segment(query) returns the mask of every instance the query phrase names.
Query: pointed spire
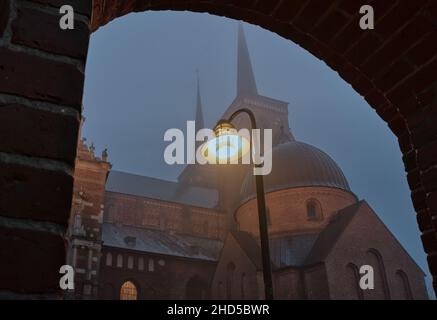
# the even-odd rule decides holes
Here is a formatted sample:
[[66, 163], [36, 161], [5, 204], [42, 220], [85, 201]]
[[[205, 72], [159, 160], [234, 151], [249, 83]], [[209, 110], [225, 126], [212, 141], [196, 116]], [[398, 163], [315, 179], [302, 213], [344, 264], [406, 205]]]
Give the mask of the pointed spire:
[[242, 24], [240, 21], [238, 29], [238, 63], [237, 86], [237, 95], [252, 94], [257, 94], [257, 90], [256, 83], [253, 71], [248, 48]]
[[195, 120], [196, 130], [202, 129], [205, 128], [204, 120], [203, 115], [203, 110], [200, 91], [200, 85], [199, 72], [197, 69], [197, 93], [196, 112], [196, 116]]

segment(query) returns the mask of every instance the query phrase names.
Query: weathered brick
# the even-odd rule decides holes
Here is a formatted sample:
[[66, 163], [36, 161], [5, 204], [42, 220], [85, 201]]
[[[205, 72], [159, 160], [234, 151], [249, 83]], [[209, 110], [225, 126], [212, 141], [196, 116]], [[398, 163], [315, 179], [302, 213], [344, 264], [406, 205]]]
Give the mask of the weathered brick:
[[398, 115], [392, 119], [391, 120], [388, 124], [393, 133], [397, 135], [402, 135], [407, 132], [408, 132], [407, 125], [406, 121], [405, 120], [402, 116]]
[[308, 3], [303, 9], [295, 21], [295, 25], [302, 30], [307, 31], [313, 28], [318, 22], [323, 13], [327, 11], [332, 4], [331, 2], [327, 1], [308, 0]]
[[380, 107], [386, 105], [388, 101], [384, 95], [376, 89], [375, 89], [371, 91], [365, 96], [365, 100], [375, 109]]
[[347, 63], [338, 71], [340, 76], [346, 81], [350, 83], [353, 83], [355, 79], [357, 79], [360, 75], [360, 74], [359, 70], [355, 68], [352, 64], [348, 63]]
[[423, 170], [426, 170], [433, 165], [437, 164], [437, 141], [433, 141], [435, 142], [429, 143], [423, 147], [418, 150], [418, 156], [417, 154], [418, 163], [419, 167]]
[[333, 10], [316, 28], [313, 33], [316, 38], [325, 43], [329, 43], [334, 36], [346, 25], [349, 19], [343, 14], [337, 10]]
[[412, 199], [414, 208], [415, 208], [416, 212], [417, 212], [428, 209], [427, 208], [426, 197], [426, 193], [421, 189], [416, 189], [418, 190], [414, 190], [411, 194]]
[[346, 58], [350, 60], [354, 65], [359, 66], [370, 57], [381, 44], [381, 42], [378, 37], [375, 36], [374, 33], [366, 33], [364, 37], [359, 40], [346, 54]]
[[429, 255], [427, 257], [427, 261], [430, 268], [431, 274], [434, 275], [434, 280], [433, 284], [436, 291], [437, 293], [437, 281], [436, 283], [437, 277], [437, 253], [433, 253], [435, 254]]
[[[413, 151], [413, 147], [411, 142], [411, 138], [408, 132], [406, 132], [404, 133], [399, 135], [398, 138], [399, 147], [400, 147], [402, 153], [405, 154], [409, 153], [409, 152]], [[395, 116], [393, 118], [397, 116], [395, 114]]]
[[74, 107], [78, 110], [81, 110], [81, 105], [84, 77], [83, 73], [74, 66], [67, 63], [58, 62], [43, 58], [30, 54], [12, 51], [5, 48], [0, 48], [0, 92], [18, 95], [33, 99], [46, 101]]
[[256, 2], [256, 4], [255, 9], [259, 11], [263, 12], [267, 15], [270, 15], [275, 7], [277, 6], [280, 1], [281, 0], [260, 0]]
[[337, 34], [331, 42], [331, 46], [339, 53], [345, 52], [355, 44], [363, 35], [363, 30], [359, 26], [359, 18], [357, 17], [352, 20], [344, 30], [339, 34]]
[[416, 189], [421, 186], [421, 180], [420, 171], [417, 169], [413, 170], [412, 170], [407, 173], [407, 179], [410, 189], [412, 190]]
[[352, 15], [356, 15], [359, 11], [362, 5], [363, 5], [363, 1], [361, 0], [343, 0], [339, 3], [338, 8], [342, 10], [343, 10], [349, 14]]
[[425, 171], [427, 172], [422, 173], [421, 177], [422, 183], [426, 191], [429, 192], [436, 191], [437, 189], [437, 167], [434, 167], [429, 170]]
[[59, 10], [62, 4], [63, 5], [71, 5], [75, 11], [75, 12], [91, 17], [92, 11], [92, 0], [63, 0], [62, 2], [58, 0], [31, 0], [31, 1], [42, 4], [51, 6]]
[[357, 91], [360, 95], [365, 96], [373, 89], [374, 89], [373, 83], [365, 76], [364, 75], [360, 75], [358, 78], [351, 82], [352, 87]]
[[421, 241], [422, 239], [423, 246], [426, 253], [430, 253], [437, 252], [437, 234], [433, 231], [423, 233], [421, 236]]
[[76, 142], [78, 134], [79, 120], [73, 117], [32, 108], [16, 104], [4, 105], [0, 105], [0, 118], [9, 120], [3, 122], [0, 128], [0, 151], [20, 154], [45, 158], [50, 158], [64, 161], [72, 165], [74, 164], [76, 149]]
[[2, 0], [0, 3], [0, 37], [2, 37], [5, 29], [6, 28], [9, 17], [9, 14], [10, 0]]
[[437, 83], [437, 58], [435, 61], [430, 64], [425, 68], [420, 69], [420, 71], [416, 73], [413, 77], [409, 79], [409, 83], [415, 91], [416, 92], [421, 92], [426, 89]]
[[410, 114], [414, 111], [417, 111], [417, 107], [418, 105], [417, 100], [412, 88], [407, 84], [402, 84], [397, 87], [391, 92], [387, 96], [388, 100], [397, 108], [402, 108], [402, 112]]
[[71, 200], [73, 188], [73, 177], [64, 172], [48, 170], [24, 166], [24, 165], [0, 162], [0, 211], [1, 215], [15, 218], [26, 218], [26, 219], [50, 221], [65, 226], [67, 225], [71, 206]]
[[424, 64], [434, 57], [437, 50], [437, 31], [429, 34], [424, 38], [417, 44], [406, 53], [409, 60], [413, 62], [418, 67]]
[[[413, 150], [403, 155], [403, 157], [402, 157], [406, 171], [409, 172], [413, 170], [417, 169], [417, 165], [416, 152], [417, 151]], [[413, 189], [412, 187], [411, 189]]]
[[85, 60], [88, 48], [90, 29], [83, 21], [75, 21], [75, 26], [73, 30], [62, 30], [59, 26], [59, 16], [37, 10], [26, 8], [17, 8], [17, 16], [12, 26], [13, 33], [12, 42], [34, 48], [83, 60]]
[[396, 7], [395, 7], [375, 26], [375, 30], [384, 37], [388, 37], [400, 29], [400, 24], [405, 22], [417, 12], [426, 2], [426, 0], [418, 0], [414, 1], [400, 1]]
[[437, 215], [437, 191], [432, 191], [434, 192], [430, 192], [427, 196], [427, 203], [429, 206], [430, 214], [433, 216]]
[[0, 255], [0, 259], [2, 267], [0, 274], [0, 290], [6, 290], [18, 293], [36, 294], [39, 293], [60, 293], [59, 282], [59, 268], [66, 262], [65, 247], [64, 241], [62, 237], [47, 233], [28, 230], [13, 229], [0, 227], [0, 240], [1, 246]]
[[414, 70], [408, 63], [402, 60], [397, 61], [388, 71], [384, 73], [374, 81], [375, 85], [384, 92], [386, 92], [393, 88], [396, 84], [411, 74]]
[[429, 230], [433, 227], [432, 222], [432, 220], [428, 210], [423, 210], [418, 212], [416, 217], [420, 231], [423, 232], [427, 230]]
[[274, 15], [274, 19], [275, 18], [282, 21], [286, 21], [288, 22], [292, 20], [307, 1], [308, 0], [296, 0], [294, 1], [282, 1], [278, 8], [277, 9]]
[[390, 104], [386, 104], [376, 108], [376, 111], [381, 118], [387, 122], [388, 122], [399, 114], [398, 110], [392, 105]]

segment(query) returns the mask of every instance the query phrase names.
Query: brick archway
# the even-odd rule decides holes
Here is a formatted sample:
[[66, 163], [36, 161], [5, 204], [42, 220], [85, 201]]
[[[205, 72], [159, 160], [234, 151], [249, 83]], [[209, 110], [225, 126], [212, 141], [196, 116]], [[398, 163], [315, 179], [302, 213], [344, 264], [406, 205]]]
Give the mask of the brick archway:
[[[318, 58], [324, 61], [359, 93], [389, 126], [399, 140], [422, 240], [437, 291], [437, 125], [437, 2], [430, 0], [405, 1], [391, 0], [335, 0], [331, 1], [301, 0], [94, 0], [93, 7], [90, 0], [63, 0], [74, 7], [76, 14], [75, 31], [61, 31], [58, 26], [59, 10], [57, 0], [1, 0], [0, 5], [0, 118], [5, 120], [0, 127], [0, 256], [2, 271], [0, 275], [0, 292], [24, 294], [54, 294], [58, 293], [59, 267], [65, 260], [65, 248], [62, 237], [68, 222], [72, 191], [72, 178], [78, 133], [87, 49], [90, 33], [114, 19], [134, 11], [159, 10], [185, 10], [208, 13], [246, 21], [274, 32], [298, 44]], [[362, 31], [359, 27], [359, 8], [366, 3], [374, 6], [376, 23], [374, 31]]]

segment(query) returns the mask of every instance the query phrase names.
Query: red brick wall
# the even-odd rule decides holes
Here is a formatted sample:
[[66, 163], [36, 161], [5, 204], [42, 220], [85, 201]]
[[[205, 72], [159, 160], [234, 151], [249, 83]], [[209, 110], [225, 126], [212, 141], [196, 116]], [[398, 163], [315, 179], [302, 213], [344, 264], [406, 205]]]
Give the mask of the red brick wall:
[[[104, 247], [101, 262], [101, 266], [99, 280], [99, 299], [119, 299], [120, 289], [122, 285], [125, 281], [132, 281], [138, 287], [139, 293], [138, 299], [148, 300], [155, 299], [182, 299], [186, 298], [187, 288], [187, 284], [192, 277], [198, 277], [201, 281], [205, 283], [207, 290], [204, 296], [198, 298], [209, 298], [209, 290], [216, 263], [212, 262], [199, 261], [174, 257], [141, 253], [113, 248]], [[106, 255], [109, 251], [112, 255], [112, 266], [106, 265]], [[123, 255], [123, 267], [117, 267], [117, 254]], [[144, 270], [138, 270], [138, 262], [140, 257], [144, 259]], [[134, 258], [133, 268], [129, 269], [127, 263], [129, 256]], [[148, 269], [149, 259], [153, 260], [153, 270]]]
[[[233, 263], [236, 267], [233, 273], [231, 284], [231, 291], [230, 295], [231, 299], [242, 299], [242, 275], [244, 272], [244, 299], [260, 299], [264, 294], [262, 283], [262, 272], [258, 271], [250, 258], [246, 255], [232, 235], [228, 234], [221, 254], [219, 262], [217, 265], [211, 287], [211, 297], [214, 299], [227, 299], [227, 290], [226, 285], [228, 263]], [[222, 283], [222, 290], [219, 290], [219, 284]]]
[[[288, 232], [298, 233], [319, 232], [329, 221], [330, 217], [340, 210], [356, 202], [356, 197], [349, 192], [339, 189], [323, 187], [307, 187], [303, 188], [295, 188], [266, 193], [266, 203], [269, 213], [269, 233], [273, 234], [290, 233]], [[255, 235], [259, 234], [257, 206], [256, 199], [252, 199], [247, 202], [238, 208], [235, 215], [241, 230], [249, 232]], [[307, 201], [316, 198], [321, 208], [321, 215], [319, 219], [313, 220], [308, 219], [306, 206]]]
[[[73, 31], [61, 31], [57, 24], [59, 2], [55, 0], [3, 0], [0, 5], [0, 117], [19, 125], [1, 127], [0, 134], [0, 222], [10, 235], [2, 243], [2, 247], [15, 248], [13, 256], [0, 249], [0, 261], [10, 261], [0, 274], [0, 290], [27, 293], [52, 293], [57, 291], [56, 277], [51, 278], [43, 277], [42, 269], [53, 275], [64, 256], [64, 250], [48, 246], [47, 235], [61, 240], [67, 224], [72, 192], [72, 176], [81, 108], [85, 59], [89, 36], [88, 23], [91, 16], [91, 0], [67, 0], [76, 9], [77, 29]], [[434, 0], [405, 1], [385, 0], [293, 1], [289, 0], [211, 1], [190, 0], [170, 1], [116, 0], [112, 1], [94, 0], [92, 30], [118, 17], [136, 11], [173, 9], [203, 12], [239, 19], [261, 26], [297, 43], [317, 57], [323, 60], [368, 101], [371, 107], [387, 122], [399, 141], [425, 250], [437, 290], [437, 240], [436, 236], [437, 198], [437, 110], [436, 106], [437, 58], [436, 36], [437, 4]], [[376, 30], [364, 32], [358, 28], [359, 7], [364, 4], [374, 4], [376, 13]], [[26, 255], [33, 246], [40, 248], [51, 260]], [[15, 235], [22, 238], [23, 233], [38, 241], [29, 242], [25, 245], [13, 240]], [[28, 265], [35, 265], [34, 272], [28, 272]], [[18, 285], [18, 274], [24, 281]]]
[[226, 215], [222, 212], [210, 209], [193, 207], [159, 200], [111, 192], [105, 192], [105, 221], [113, 223], [119, 222], [128, 225], [167, 230], [204, 237], [217, 238], [223, 239], [226, 231]]
[[80, 118], [85, 65], [90, 31], [89, 26], [92, 6], [90, 1], [70, 1], [82, 9], [76, 15], [76, 31], [63, 31], [58, 27], [59, 15], [58, 1], [33, 1], [1, 0], [0, 5], [0, 117], [3, 121], [0, 127], [0, 230], [1, 243], [0, 254], [1, 267], [0, 280], [0, 292], [13, 297], [17, 294], [54, 297], [59, 296], [59, 268], [65, 263], [66, 249], [64, 237], [68, 221], [73, 191], [73, 173]]
[[[400, 290], [396, 274], [397, 270], [402, 270], [408, 277], [414, 299], [428, 299], [424, 279], [424, 275], [420, 269], [408, 254], [376, 216], [367, 204], [363, 204], [355, 215], [353, 219], [333, 248], [325, 263], [327, 271], [331, 299], [348, 299], [353, 296], [352, 290], [354, 290], [352, 279], [348, 274], [347, 267], [349, 263], [353, 263], [359, 268], [363, 265], [370, 265], [374, 268], [375, 290], [364, 290], [364, 299], [383, 299], [387, 298], [396, 299], [403, 299], [403, 290]], [[384, 270], [380, 269], [377, 258], [369, 250], [374, 251], [374, 249], [379, 253], [384, 266]], [[384, 292], [383, 277], [385, 277], [388, 288], [387, 292]]]

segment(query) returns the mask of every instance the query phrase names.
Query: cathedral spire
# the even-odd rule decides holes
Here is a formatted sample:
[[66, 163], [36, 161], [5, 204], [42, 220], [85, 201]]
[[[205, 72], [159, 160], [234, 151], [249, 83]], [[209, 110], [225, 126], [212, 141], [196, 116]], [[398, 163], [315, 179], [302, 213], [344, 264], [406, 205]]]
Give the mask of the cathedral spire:
[[197, 94], [196, 109], [195, 122], [196, 130], [197, 130], [205, 128], [204, 120], [203, 115], [203, 110], [200, 91], [200, 86], [199, 71], [197, 71]]
[[253, 71], [248, 48], [243, 28], [242, 23], [239, 23], [238, 32], [238, 63], [237, 86], [237, 95], [252, 94], [257, 94], [257, 90], [256, 83]]

